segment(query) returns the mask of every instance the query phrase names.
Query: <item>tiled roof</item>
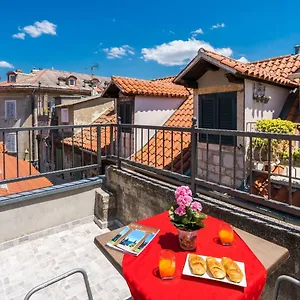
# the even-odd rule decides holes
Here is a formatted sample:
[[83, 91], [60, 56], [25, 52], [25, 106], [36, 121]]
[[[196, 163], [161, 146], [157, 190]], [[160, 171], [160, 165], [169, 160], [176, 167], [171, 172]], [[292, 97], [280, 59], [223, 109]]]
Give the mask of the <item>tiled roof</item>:
[[[35, 70], [29, 74], [17, 72], [14, 73], [17, 74], [15, 83], [5, 81], [0, 83], [0, 88], [7, 88], [11, 87], [18, 88], [35, 88], [39, 87], [39, 83], [41, 84], [41, 88], [46, 89], [57, 89], [63, 92], [64, 90], [73, 91], [79, 93], [82, 91], [92, 91], [93, 89], [99, 92], [109, 83], [110, 79], [111, 78], [95, 76], [93, 77], [99, 80], [99, 88], [92, 88], [88, 83], [84, 83], [84, 81], [91, 80], [91, 75], [65, 71], [55, 70], [41, 69], [43, 70]], [[65, 80], [58, 80], [58, 78], [65, 79], [72, 75], [77, 78], [76, 82], [76, 86], [69, 86]]]
[[112, 83], [110, 84], [115, 84], [120, 90], [123, 94], [128, 95], [137, 95], [152, 96], [175, 97], [187, 97], [189, 94], [185, 87], [172, 83], [174, 77], [170, 77], [153, 80], [144, 80], [131, 78], [112, 76]]
[[5, 179], [17, 178], [17, 162], [19, 167], [19, 177], [25, 176], [29, 176], [31, 171], [31, 175], [36, 175], [40, 173], [27, 161], [22, 160], [24, 159], [19, 159], [11, 155], [5, 154], [5, 164], [3, 158], [3, 153], [0, 157], [0, 196], [5, 196], [11, 194], [23, 192], [45, 187], [52, 186], [52, 184], [46, 177], [42, 177], [10, 183], [5, 184], [1, 184], [1, 180], [4, 180], [4, 165], [5, 167]]
[[275, 83], [282, 85], [292, 86], [298, 86], [300, 83], [299, 79], [290, 79], [289, 76], [290, 75], [297, 72], [300, 68], [300, 55], [292, 55], [292, 54], [253, 62], [243, 63], [234, 59], [200, 48], [199, 53], [190, 63], [177, 77], [184, 76], [180, 74], [182, 74], [195, 63], [200, 59], [208, 58], [208, 60], [212, 62], [214, 61], [226, 67], [229, 67], [234, 70], [243, 75]]
[[[150, 166], [172, 170], [179, 173], [185, 173], [190, 167], [190, 133], [173, 132], [173, 144], [172, 141], [172, 132], [167, 130], [159, 130], [142, 149], [132, 156], [132, 160], [137, 162], [146, 164]], [[187, 127], [192, 127], [193, 107], [193, 97], [191, 94], [164, 124], [164, 126]], [[181, 138], [182, 140], [182, 149], [181, 146]]]
[[[81, 132], [81, 130], [73, 136], [74, 146], [77, 147], [82, 148], [82, 144], [84, 149], [92, 151], [97, 152], [97, 126], [93, 126], [90, 128], [84, 128]], [[99, 118], [94, 121], [91, 125], [95, 124], [99, 124], [116, 123], [117, 119], [116, 113], [113, 106], [112, 106], [102, 114]], [[110, 137], [111, 127], [101, 127], [101, 148], [104, 152], [106, 147], [108, 148], [110, 144]], [[67, 145], [72, 146], [72, 138], [64, 138], [63, 142]], [[115, 140], [115, 133], [113, 136], [113, 140]]]

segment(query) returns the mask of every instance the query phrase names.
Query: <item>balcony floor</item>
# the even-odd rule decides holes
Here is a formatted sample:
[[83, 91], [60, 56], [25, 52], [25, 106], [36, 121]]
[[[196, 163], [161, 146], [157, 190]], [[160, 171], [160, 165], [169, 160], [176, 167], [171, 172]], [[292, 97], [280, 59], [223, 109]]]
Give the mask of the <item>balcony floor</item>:
[[[95, 223], [91, 222], [70, 229], [16, 246], [0, 252], [0, 300], [23, 300], [27, 292], [35, 286], [72, 269], [80, 267], [86, 270], [88, 274], [94, 300], [104, 300], [109, 299], [120, 300], [127, 299], [130, 295], [125, 281], [122, 277], [94, 244], [94, 237], [109, 230], [101, 230]], [[86, 300], [87, 296], [83, 279], [81, 274], [76, 274], [32, 295], [31, 300]]]

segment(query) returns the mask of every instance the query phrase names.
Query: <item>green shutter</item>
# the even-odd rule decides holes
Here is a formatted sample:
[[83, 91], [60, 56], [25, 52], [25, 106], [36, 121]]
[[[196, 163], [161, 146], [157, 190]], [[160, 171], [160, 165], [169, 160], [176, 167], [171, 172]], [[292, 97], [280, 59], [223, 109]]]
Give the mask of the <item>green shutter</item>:
[[[226, 93], [219, 93], [218, 96], [218, 108], [219, 112], [218, 117], [218, 128], [220, 129], [235, 130], [237, 129], [237, 96], [236, 92], [230, 92]], [[222, 136], [221, 140], [222, 144], [229, 145], [234, 145], [235, 138], [231, 136]]]
[[[217, 99], [216, 94], [208, 94], [206, 95], [199, 95], [199, 127], [202, 128], [207, 128], [212, 129], [217, 128]], [[207, 140], [211, 143], [216, 143], [218, 137], [214, 135], [209, 135]], [[200, 137], [200, 141], [206, 142], [207, 139], [206, 134], [201, 134]]]
[[[219, 93], [211, 94], [199, 95], [199, 127], [202, 128], [220, 129], [235, 130], [237, 129], [237, 92], [229, 92], [227, 93]], [[229, 136], [222, 136], [221, 143], [227, 145], [234, 145], [236, 138]], [[208, 135], [208, 143], [219, 143], [219, 135]], [[206, 134], [200, 134], [200, 141], [206, 142]]]

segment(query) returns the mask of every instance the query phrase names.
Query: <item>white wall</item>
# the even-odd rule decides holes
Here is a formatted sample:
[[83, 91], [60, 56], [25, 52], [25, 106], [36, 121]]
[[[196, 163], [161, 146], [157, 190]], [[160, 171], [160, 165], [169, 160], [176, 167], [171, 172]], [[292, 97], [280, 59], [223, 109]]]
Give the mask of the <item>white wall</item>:
[[253, 85], [254, 81], [250, 80], [245, 80], [245, 128], [248, 132], [250, 130], [250, 126], [249, 122], [255, 122], [259, 120], [264, 119], [277, 118], [286, 100], [289, 93], [289, 89], [273, 85], [266, 84], [266, 88], [265, 95], [267, 97], [271, 96], [272, 98], [267, 104], [261, 103], [256, 102], [253, 98]]
[[[160, 126], [164, 124], [168, 119], [183, 102], [186, 99], [182, 98], [157, 97], [136, 96], [134, 106], [134, 124], [141, 125], [155, 125]], [[137, 144], [137, 150], [147, 143], [148, 139], [148, 135], [147, 130], [144, 130], [143, 135], [143, 142], [141, 139], [141, 130], [138, 131], [135, 137]], [[149, 139], [153, 136], [155, 132], [154, 130], [150, 130]]]

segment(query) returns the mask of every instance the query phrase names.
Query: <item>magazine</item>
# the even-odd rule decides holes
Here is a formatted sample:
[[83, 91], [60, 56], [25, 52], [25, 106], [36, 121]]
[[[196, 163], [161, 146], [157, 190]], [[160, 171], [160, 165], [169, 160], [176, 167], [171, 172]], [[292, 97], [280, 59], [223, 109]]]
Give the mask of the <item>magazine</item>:
[[118, 234], [109, 241], [106, 245], [115, 249], [121, 251], [133, 254], [137, 256], [143, 251], [156, 235], [159, 231], [159, 229], [133, 223], [123, 228]]

